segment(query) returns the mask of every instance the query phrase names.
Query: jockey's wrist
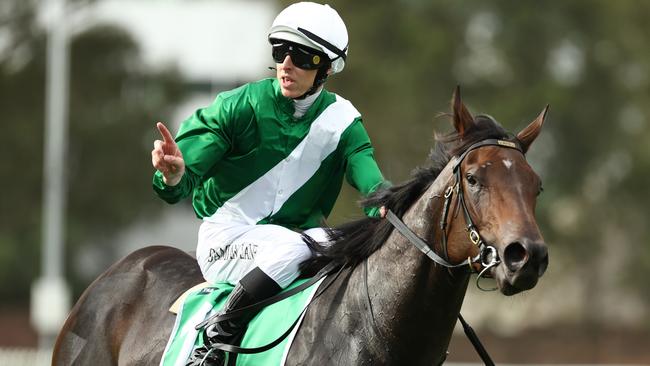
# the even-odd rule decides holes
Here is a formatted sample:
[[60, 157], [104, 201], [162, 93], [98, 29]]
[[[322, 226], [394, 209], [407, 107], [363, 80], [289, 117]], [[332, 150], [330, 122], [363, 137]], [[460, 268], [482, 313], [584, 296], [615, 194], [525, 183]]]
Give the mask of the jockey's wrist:
[[182, 179], [182, 174], [178, 175], [175, 175], [169, 178], [164, 175], [163, 175], [162, 179], [165, 186], [170, 187], [174, 187], [178, 185]]

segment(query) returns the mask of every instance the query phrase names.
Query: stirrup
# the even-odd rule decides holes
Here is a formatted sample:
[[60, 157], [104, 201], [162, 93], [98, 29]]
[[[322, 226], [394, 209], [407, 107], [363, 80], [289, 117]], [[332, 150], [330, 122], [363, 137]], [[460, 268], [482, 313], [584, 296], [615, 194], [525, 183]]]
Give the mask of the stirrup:
[[239, 325], [229, 322], [228, 330], [222, 327], [220, 323], [216, 323], [210, 326], [206, 327], [203, 331], [203, 335], [204, 343], [230, 343], [234, 339], [242, 335], [247, 328], [247, 324]]
[[[204, 332], [204, 339], [210, 339], [210, 341], [214, 343], [213, 339], [215, 339], [219, 342], [223, 343], [224, 339], [221, 338], [230, 338], [237, 335], [247, 328], [247, 324], [250, 319], [247, 315], [241, 317], [235, 318], [215, 323], [205, 327]], [[253, 299], [239, 283], [233, 290], [223, 307], [223, 308], [219, 315], [223, 315], [249, 304]]]
[[217, 322], [211, 327], [206, 328], [205, 333], [208, 334], [208, 328], [212, 328], [215, 333], [211, 338], [221, 337], [225, 337], [229, 338], [241, 332], [241, 330], [246, 328], [245, 326], [241, 326], [229, 321], [225, 321], [228, 322], [228, 330], [225, 329], [221, 322]]
[[225, 362], [225, 352], [217, 349], [212, 348], [208, 348], [207, 345], [203, 345], [203, 346], [196, 348], [192, 353], [185, 366], [204, 366], [208, 365], [213, 366], [223, 366]]

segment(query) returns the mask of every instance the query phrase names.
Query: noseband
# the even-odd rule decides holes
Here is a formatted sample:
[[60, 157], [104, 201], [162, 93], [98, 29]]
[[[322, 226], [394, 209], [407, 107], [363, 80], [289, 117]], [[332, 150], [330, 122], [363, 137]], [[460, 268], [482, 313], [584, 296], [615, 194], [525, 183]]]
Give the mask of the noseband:
[[[422, 239], [410, 229], [406, 225], [398, 216], [388, 209], [386, 216], [389, 222], [406, 238], [433, 261], [447, 268], [455, 268], [468, 265], [472, 272], [478, 273], [476, 285], [480, 290], [491, 291], [498, 289], [496, 287], [487, 289], [480, 286], [480, 281], [489, 270], [500, 263], [500, 259], [496, 247], [487, 244], [482, 238], [472, 219], [464, 199], [464, 191], [462, 184], [461, 164], [467, 155], [473, 150], [485, 146], [496, 146], [518, 150], [523, 153], [523, 151], [516, 142], [496, 139], [486, 139], [472, 145], [461, 154], [453, 166], [454, 178], [454, 183], [445, 190], [444, 196], [445, 200], [440, 222], [440, 228], [442, 232], [442, 239], [441, 243], [444, 259], [433, 251], [434, 246], [428, 243]], [[479, 252], [475, 258], [468, 257], [467, 261], [456, 264], [450, 264], [447, 249], [447, 228], [449, 207], [455, 191], [460, 207], [462, 208], [470, 241], [479, 248]], [[475, 269], [474, 264], [480, 264], [480, 270]]]

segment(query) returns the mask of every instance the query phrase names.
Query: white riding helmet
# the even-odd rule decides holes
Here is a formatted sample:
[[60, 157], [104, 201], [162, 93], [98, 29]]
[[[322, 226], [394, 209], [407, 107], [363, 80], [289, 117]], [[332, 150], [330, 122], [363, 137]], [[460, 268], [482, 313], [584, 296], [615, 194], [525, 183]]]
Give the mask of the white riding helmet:
[[324, 5], [311, 2], [301, 2], [290, 5], [277, 15], [270, 29], [268, 38], [284, 40], [297, 43], [324, 52], [329, 57], [333, 74], [342, 71], [344, 67], [348, 49], [348, 35], [346, 26], [337, 12], [328, 5]]

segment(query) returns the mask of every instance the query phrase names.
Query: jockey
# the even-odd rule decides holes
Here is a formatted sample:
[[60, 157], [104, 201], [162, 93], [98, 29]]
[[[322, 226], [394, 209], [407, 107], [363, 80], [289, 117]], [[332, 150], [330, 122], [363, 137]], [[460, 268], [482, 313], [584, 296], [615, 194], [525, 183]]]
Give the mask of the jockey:
[[[222, 311], [232, 311], [273, 296], [299, 277], [299, 264], [313, 255], [300, 235], [307, 235], [320, 243], [328, 240], [323, 225], [339, 194], [343, 177], [364, 196], [383, 186], [384, 180], [373, 155], [373, 149], [359, 113], [350, 102], [322, 88], [328, 77], [343, 70], [347, 58], [348, 38], [346, 26], [336, 11], [327, 5], [302, 2], [288, 6], [276, 17], [269, 31], [268, 38], [276, 65], [276, 77], [250, 83], [218, 95], [212, 104], [197, 111], [182, 123], [175, 141], [163, 123], [156, 124], [164, 139], [155, 141], [151, 161], [157, 170], [153, 178], [154, 191], [165, 201], [174, 203], [191, 195], [195, 212], [203, 220], [198, 233], [197, 261], [206, 280], [211, 283], [228, 282], [236, 285]], [[231, 320], [207, 330], [207, 347], [197, 349], [188, 364], [198, 364], [214, 342], [232, 343], [254, 314], [243, 318]], [[222, 364], [223, 352], [212, 352], [207, 355], [212, 364]], [[367, 209], [366, 214], [376, 216], [378, 209]]]

